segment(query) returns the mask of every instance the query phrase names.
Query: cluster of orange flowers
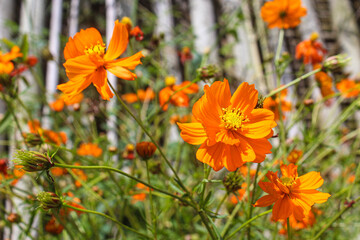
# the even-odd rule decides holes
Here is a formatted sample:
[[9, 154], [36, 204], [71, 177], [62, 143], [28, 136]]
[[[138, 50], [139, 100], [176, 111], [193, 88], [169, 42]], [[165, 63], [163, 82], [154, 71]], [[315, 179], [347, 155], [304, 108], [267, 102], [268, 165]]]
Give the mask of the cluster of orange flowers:
[[[52, 143], [60, 146], [62, 144], [66, 144], [67, 138], [65, 132], [54, 132], [54, 131], [41, 128], [39, 120], [35, 120], [37, 119], [30, 121], [28, 121], [28, 125], [30, 132], [31, 133], [36, 134], [43, 138], [46, 143]], [[24, 136], [26, 136], [26, 133], [24, 133]]]
[[90, 156], [97, 157], [101, 156], [102, 152], [103, 152], [101, 148], [96, 144], [92, 143], [82, 143], [77, 150], [77, 154], [81, 156]]
[[64, 109], [65, 105], [68, 106], [69, 106], [73, 105], [78, 104], [83, 100], [84, 96], [82, 93], [78, 93], [80, 94], [75, 95], [72, 101], [73, 102], [68, 102], [68, 101], [65, 96], [65, 94], [60, 94], [57, 98], [56, 100], [51, 103], [50, 104], [50, 108], [55, 111], [58, 112], [62, 111]]
[[5, 180], [12, 180], [10, 184], [13, 186], [14, 186], [25, 173], [25, 171], [21, 169], [23, 167], [19, 165], [15, 166], [13, 170], [11, 172], [8, 168], [8, 166], [7, 159], [0, 159], [0, 183]]
[[155, 97], [155, 93], [150, 87], [145, 90], [141, 89], [137, 90], [137, 93], [131, 93], [123, 94], [121, 97], [122, 99], [128, 103], [134, 103], [138, 101], [142, 102], [146, 102], [154, 99]]

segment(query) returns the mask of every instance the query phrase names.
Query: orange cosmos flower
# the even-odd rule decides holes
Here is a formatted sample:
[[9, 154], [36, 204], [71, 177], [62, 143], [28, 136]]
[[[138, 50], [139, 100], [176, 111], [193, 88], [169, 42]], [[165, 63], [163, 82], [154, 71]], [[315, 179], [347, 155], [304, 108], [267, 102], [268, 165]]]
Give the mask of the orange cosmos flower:
[[[321, 93], [323, 97], [327, 97], [332, 95], [336, 93], [335, 92], [333, 89], [333, 83], [332, 79], [326, 72], [320, 71], [315, 74], [315, 78], [318, 83], [320, 87]], [[314, 71], [316, 69], [322, 68], [322, 65], [320, 64], [314, 64], [313, 67]]]
[[130, 32], [130, 36], [136, 37], [134, 38], [138, 41], [142, 41], [144, 38], [144, 34], [140, 28], [140, 27], [137, 26], [133, 28]]
[[276, 0], [272, 1], [267, 1], [261, 9], [261, 16], [264, 21], [268, 23], [268, 27], [271, 28], [277, 27], [286, 29], [295, 27], [300, 24], [301, 20], [299, 19], [307, 14], [307, 9], [301, 6], [301, 0]]
[[183, 123], [188, 123], [194, 121], [192, 114], [186, 114], [188, 115], [178, 116], [180, 115], [175, 115], [171, 116], [169, 121], [170, 121], [171, 124], [174, 124], [178, 122]]
[[155, 98], [155, 93], [151, 88], [147, 88], [146, 90], [141, 89], [137, 90], [137, 94], [133, 93], [129, 93], [125, 94], [122, 95], [121, 98], [128, 103], [134, 103], [138, 101], [138, 100], [142, 102], [149, 101]]
[[276, 126], [273, 113], [266, 109], [254, 109], [258, 100], [258, 93], [254, 86], [247, 83], [242, 83], [231, 97], [230, 89], [228, 80], [224, 79], [224, 82], [217, 81], [210, 86], [205, 86], [204, 89], [205, 94], [195, 103], [192, 112], [195, 121], [191, 123], [177, 123], [181, 130], [181, 137], [187, 142], [194, 145], [201, 145], [197, 152], [196, 156], [198, 160], [209, 165], [217, 172], [224, 167], [230, 171], [234, 171], [246, 162], [262, 162], [265, 158], [265, 154], [271, 153], [271, 144], [267, 141], [272, 135], [272, 128]]
[[282, 113], [282, 118], [284, 121], [285, 117], [284, 112], [287, 112], [291, 110], [291, 102], [287, 101], [286, 102], [286, 98], [288, 91], [289, 90], [285, 89], [280, 92], [280, 96], [279, 98], [279, 94], [277, 94], [271, 97], [267, 97], [264, 101], [263, 106], [263, 108], [271, 110], [275, 115], [275, 120], [280, 120], [279, 105], [281, 102], [281, 108], [283, 115]]
[[124, 151], [122, 155], [123, 158], [129, 160], [133, 160], [135, 157], [135, 153], [134, 155], [135, 148], [134, 144], [128, 143], [130, 144], [127, 144]]
[[10, 184], [13, 186], [15, 186], [19, 180], [25, 173], [25, 171], [21, 168], [24, 166], [19, 165], [15, 165], [11, 173], [11, 171], [8, 167], [8, 160], [6, 159], [0, 159], [0, 183], [2, 179], [3, 180], [13, 179], [13, 180]]
[[0, 74], [9, 74], [14, 70], [14, 66], [13, 62], [10, 62], [14, 59], [18, 57], [22, 57], [23, 56], [21, 52], [20, 53], [20, 48], [17, 46], [13, 46], [10, 52], [3, 54], [0, 50]]
[[355, 82], [355, 81], [348, 79], [344, 79], [342, 80], [336, 84], [336, 87], [341, 93], [344, 98], [349, 98], [356, 97], [359, 95], [360, 91], [360, 84]]
[[149, 188], [143, 184], [141, 183], [137, 183], [135, 187], [139, 190], [144, 192], [142, 192], [137, 194], [133, 194], [132, 197], [132, 203], [135, 203], [139, 201], [144, 201], [146, 199], [146, 195], [145, 191], [149, 191]]
[[102, 150], [97, 144], [89, 143], [82, 143], [78, 149], [77, 150], [77, 154], [81, 156], [90, 156], [97, 157], [101, 156], [102, 152]]
[[[175, 85], [175, 80], [173, 83], [169, 80], [171, 79], [167, 77], [166, 82], [169, 82], [166, 87], [162, 89], [159, 93], [159, 101], [160, 105], [165, 112], [168, 108], [168, 104], [167, 102], [176, 106], [181, 107], [185, 107], [189, 106], [189, 102], [190, 100], [187, 94], [190, 94], [197, 93], [199, 89], [198, 85], [194, 82], [192, 85], [190, 81], [185, 81], [179, 85]], [[191, 84], [190, 86], [180, 91], [179, 90], [189, 85], [190, 83]], [[174, 95], [175, 91], [179, 91], [176, 94], [175, 93]]]
[[69, 80], [67, 83], [58, 85], [59, 90], [66, 94], [66, 98], [71, 101], [73, 97], [80, 93], [92, 83], [104, 100], [108, 100], [114, 96], [107, 83], [107, 70], [120, 78], [127, 80], [134, 80], [137, 75], [129, 71], [134, 69], [140, 63], [140, 58], [144, 56], [139, 52], [130, 57], [117, 59], [126, 49], [128, 42], [128, 32], [125, 25], [116, 20], [111, 40], [106, 52], [105, 51], [106, 48], [99, 31], [94, 28], [89, 28], [81, 31], [74, 36], [74, 38], [70, 38], [64, 49], [64, 56], [66, 60], [64, 66]]
[[281, 219], [286, 220], [289, 216], [294, 215], [295, 219], [300, 221], [306, 217], [309, 213], [313, 204], [326, 202], [331, 195], [327, 193], [324, 193], [314, 190], [322, 186], [323, 180], [319, 172], [310, 172], [302, 176], [298, 177], [297, 168], [293, 163], [288, 165], [283, 165], [280, 167], [282, 175], [280, 179], [276, 172], [269, 171], [266, 175], [270, 182], [260, 181], [259, 184], [263, 191], [269, 194], [260, 198], [254, 205], [256, 207], [267, 207], [274, 203], [273, 210], [273, 218], [276, 222]]
[[34, 120], [32, 121], [28, 121], [28, 126], [30, 130], [31, 133], [36, 134], [37, 134], [43, 138], [44, 138], [44, 141], [48, 143], [52, 143], [57, 145], [66, 144], [67, 138], [66, 134], [63, 132], [59, 132], [59, 133], [49, 130], [45, 129], [41, 129], [39, 120]]
[[68, 172], [65, 168], [57, 167], [52, 167], [50, 170], [50, 171], [55, 177], [62, 176], [68, 173]]
[[192, 59], [193, 57], [191, 51], [189, 47], [186, 46], [182, 48], [181, 52], [179, 52], [180, 60], [183, 65], [186, 61], [187, 61]]
[[52, 216], [50, 220], [49, 221], [45, 226], [45, 231], [46, 231], [54, 235], [58, 235], [63, 231], [64, 227], [65, 226], [63, 226], [59, 223], [55, 217], [56, 216]]
[[83, 100], [84, 96], [82, 93], [78, 93], [80, 94], [74, 95], [70, 102], [69, 99], [67, 99], [65, 94], [60, 94], [57, 99], [53, 102], [49, 104], [51, 109], [58, 112], [62, 111], [65, 105], [69, 106], [75, 104], [79, 103]]
[[323, 57], [326, 53], [327, 51], [326, 50], [321, 43], [317, 41], [318, 35], [317, 33], [312, 33], [309, 40], [305, 40], [299, 43], [296, 47], [296, 59], [304, 58], [303, 59], [304, 64], [312, 64], [321, 63], [323, 59]]
[[[74, 169], [72, 170], [75, 175], [79, 178], [79, 180], [75, 180], [75, 186], [79, 188], [80, 186], [81, 188], [82, 184], [81, 182], [83, 182], [87, 181], [87, 176], [83, 170], [79, 169]], [[74, 163], [75, 166], [79, 166], [82, 165], [78, 162]]]
[[303, 153], [301, 150], [299, 150], [293, 149], [289, 154], [287, 158], [287, 160], [291, 163], [296, 164], [297, 161], [302, 157]]
[[[312, 227], [315, 223], [316, 222], [316, 218], [314, 213], [312, 209], [311, 211], [310, 209], [309, 214], [306, 215], [304, 219], [300, 220], [296, 220], [294, 216], [295, 215], [291, 215], [289, 218], [289, 221], [291, 228], [295, 230], [299, 230]], [[287, 221], [285, 220], [281, 220], [283, 227], [279, 232], [280, 234], [285, 235], [287, 234]]]

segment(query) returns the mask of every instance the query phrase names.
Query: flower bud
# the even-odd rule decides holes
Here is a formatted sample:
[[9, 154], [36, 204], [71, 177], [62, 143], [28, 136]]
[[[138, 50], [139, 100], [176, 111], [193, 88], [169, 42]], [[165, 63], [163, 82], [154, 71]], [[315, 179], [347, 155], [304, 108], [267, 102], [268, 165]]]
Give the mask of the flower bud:
[[330, 71], [335, 71], [342, 68], [347, 65], [347, 63], [351, 60], [350, 58], [346, 58], [346, 56], [345, 54], [342, 54], [338, 55], [332, 56], [326, 59], [323, 65], [323, 69], [325, 72]]
[[37, 199], [40, 203], [40, 207], [44, 209], [46, 211], [52, 209], [57, 209], [61, 208], [62, 204], [62, 199], [56, 194], [52, 192], [43, 192], [45, 191], [41, 192], [37, 195]]
[[19, 214], [15, 213], [10, 213], [7, 218], [8, 221], [12, 223], [17, 223], [21, 222], [21, 218]]
[[41, 153], [33, 151], [21, 150], [19, 150], [14, 154], [15, 158], [13, 161], [18, 165], [21, 165], [23, 170], [28, 172], [32, 172], [41, 171], [47, 170], [54, 166], [54, 165], [50, 157]]
[[42, 145], [44, 143], [43, 140], [39, 134], [29, 133], [23, 133], [23, 134], [25, 141], [26, 145], [31, 146], [29, 147], [34, 147]]
[[168, 86], [173, 86], [176, 82], [176, 78], [173, 76], [167, 76], [165, 79], [165, 85]]
[[218, 77], [220, 75], [220, 71], [218, 67], [215, 65], [207, 65], [209, 66], [202, 67], [197, 69], [197, 74], [199, 75], [200, 79], [204, 81], [209, 80], [209, 79]]
[[126, 17], [124, 17], [121, 19], [121, 23], [123, 23], [126, 27], [128, 31], [129, 34], [133, 25], [132, 20], [128, 17], [124, 16]]
[[137, 154], [143, 158], [145, 160], [146, 160], [152, 157], [157, 148], [152, 142], [141, 142], [136, 144], [136, 150]]
[[241, 175], [236, 171], [234, 172], [230, 172], [232, 173], [227, 174], [223, 180], [223, 183], [225, 187], [228, 192], [229, 193], [234, 192], [240, 189], [242, 184], [243, 179]]

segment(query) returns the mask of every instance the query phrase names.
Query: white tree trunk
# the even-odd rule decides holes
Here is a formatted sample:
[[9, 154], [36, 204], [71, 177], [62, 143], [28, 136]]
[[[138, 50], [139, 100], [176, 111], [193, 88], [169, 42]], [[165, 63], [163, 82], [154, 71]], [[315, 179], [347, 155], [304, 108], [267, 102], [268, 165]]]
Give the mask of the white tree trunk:
[[156, 31], [157, 35], [164, 34], [165, 46], [160, 50], [162, 50], [161, 54], [163, 59], [164, 59], [163, 64], [167, 70], [169, 74], [176, 77], [177, 83], [181, 83], [181, 76], [179, 68], [179, 62], [173, 35], [174, 22], [173, 21], [171, 7], [171, 0], [159, 0], [154, 2], [154, 7], [155, 13], [157, 17], [157, 22]]
[[[56, 88], [59, 83], [59, 67], [58, 67], [60, 56], [60, 38], [62, 22], [62, 0], [53, 0], [51, 9], [50, 30], [49, 42], [48, 47], [53, 59], [47, 62], [46, 81], [46, 87], [47, 93], [51, 99], [56, 92]], [[45, 106], [44, 109], [43, 128], [50, 128], [51, 124], [48, 116], [50, 112], [49, 106]]]
[[[109, 118], [107, 125], [108, 128], [107, 135], [108, 140], [112, 146], [118, 147], [118, 140], [117, 131], [116, 116], [113, 112], [117, 103], [115, 99], [113, 99], [109, 101], [107, 105]], [[107, 0], [105, 1], [106, 5], [106, 37], [107, 45], [108, 47], [113, 32], [114, 24], [115, 21], [117, 16], [116, 15], [116, 1], [114, 0]], [[116, 76], [108, 72], [108, 80], [117, 91], [117, 80]], [[117, 156], [115, 155], [114, 154], [113, 159], [115, 161], [117, 160]]]
[[195, 47], [196, 51], [202, 54], [209, 52], [209, 62], [214, 64], [219, 62], [217, 42], [217, 36], [215, 27], [215, 20], [213, 4], [211, 0], [190, 0], [190, 12], [191, 24], [193, 28], [193, 31], [195, 35]]
[[78, 26], [79, 10], [80, 0], [71, 0], [70, 10], [69, 23], [69, 31], [68, 35], [71, 37], [73, 37], [78, 31]]

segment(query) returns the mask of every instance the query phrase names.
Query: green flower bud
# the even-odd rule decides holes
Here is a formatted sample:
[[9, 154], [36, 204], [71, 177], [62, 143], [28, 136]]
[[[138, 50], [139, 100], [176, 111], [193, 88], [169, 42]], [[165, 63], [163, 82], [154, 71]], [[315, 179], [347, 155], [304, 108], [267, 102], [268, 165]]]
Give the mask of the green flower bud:
[[15, 164], [23, 166], [22, 168], [24, 171], [31, 172], [42, 171], [47, 170], [54, 166], [54, 164], [49, 156], [35, 151], [19, 150], [14, 154], [15, 158], [14, 160], [13, 160]]
[[229, 193], [234, 192], [241, 188], [241, 185], [243, 181], [243, 177], [236, 171], [234, 172], [230, 172], [232, 173], [227, 174], [223, 180], [223, 183], [225, 187], [228, 192]]
[[37, 195], [37, 199], [40, 203], [40, 207], [46, 211], [50, 210], [51, 209], [57, 209], [61, 208], [62, 204], [63, 203], [61, 198], [56, 194], [52, 192], [43, 192], [45, 191], [41, 192]]

